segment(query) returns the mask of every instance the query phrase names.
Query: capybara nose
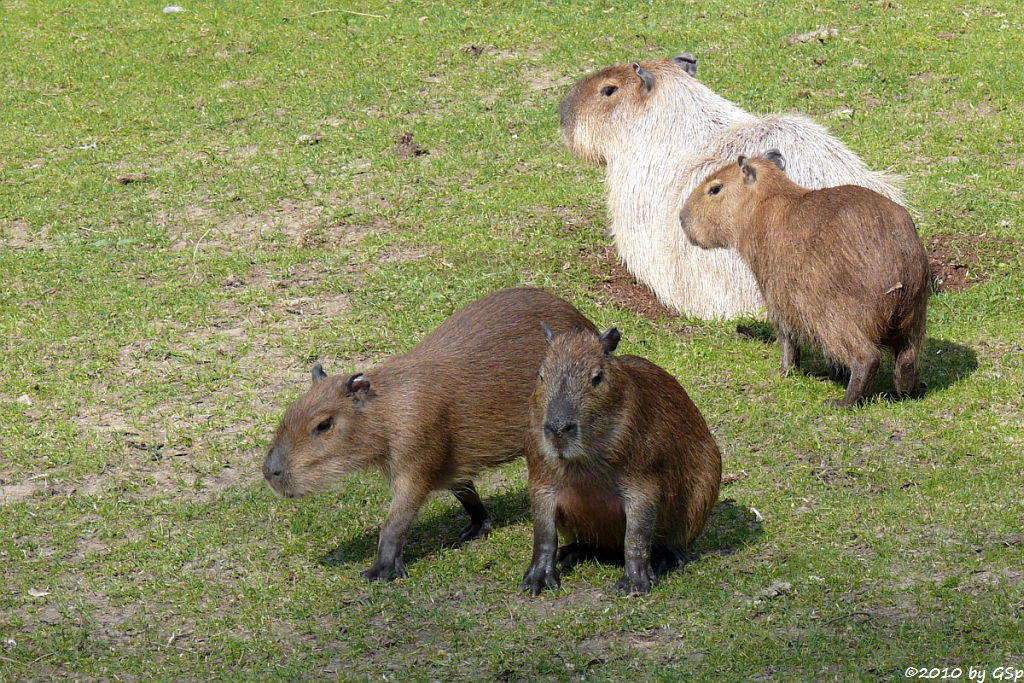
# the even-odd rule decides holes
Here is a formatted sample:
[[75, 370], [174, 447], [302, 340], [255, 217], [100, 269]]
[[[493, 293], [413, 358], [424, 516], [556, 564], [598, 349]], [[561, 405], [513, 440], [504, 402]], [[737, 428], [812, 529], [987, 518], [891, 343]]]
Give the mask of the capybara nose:
[[549, 421], [545, 423], [544, 428], [549, 437], [566, 439], [570, 439], [574, 437], [578, 430], [578, 426], [576, 422], [556, 423]]
[[271, 449], [264, 461], [262, 469], [264, 478], [269, 482], [274, 481], [278, 481], [283, 477], [284, 471], [284, 462], [283, 451], [276, 447]]

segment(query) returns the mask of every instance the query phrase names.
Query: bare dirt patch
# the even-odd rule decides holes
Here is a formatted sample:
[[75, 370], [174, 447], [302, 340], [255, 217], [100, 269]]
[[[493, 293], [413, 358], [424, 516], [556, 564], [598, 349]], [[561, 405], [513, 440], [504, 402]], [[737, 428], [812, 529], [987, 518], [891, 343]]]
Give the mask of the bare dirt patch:
[[981, 119], [989, 119], [999, 113], [993, 106], [985, 102], [974, 102], [960, 101], [955, 103], [947, 109], [935, 113], [949, 123], [960, 123], [974, 121]]
[[605, 245], [594, 251], [580, 249], [579, 256], [587, 265], [589, 272], [599, 281], [593, 288], [603, 299], [643, 317], [653, 320], [661, 320], [678, 317], [675, 313], [659, 301], [653, 292], [645, 285], [637, 281], [620, 261], [612, 245]]
[[602, 663], [608, 658], [622, 658], [642, 654], [646, 656], [654, 656], [664, 662], [681, 659], [699, 661], [704, 658], [704, 653], [688, 647], [680, 634], [667, 627], [662, 627], [633, 632], [614, 632], [601, 634], [581, 640], [576, 647], [579, 652], [592, 657], [592, 664]]
[[357, 213], [360, 207], [353, 203], [348, 207], [334, 194], [316, 199], [283, 200], [270, 210], [251, 214], [238, 213], [224, 216], [209, 208], [195, 204], [187, 206], [180, 215], [172, 215], [162, 212], [157, 216], [157, 222], [167, 230], [172, 239], [172, 250], [205, 249], [237, 249], [238, 245], [250, 246], [269, 242], [279, 237], [294, 245], [310, 248], [324, 245], [353, 246], [369, 235], [389, 230], [392, 224], [378, 216], [368, 221], [336, 221], [331, 218], [338, 210], [347, 209]]
[[0, 485], [0, 505], [25, 501], [43, 488], [43, 484], [38, 482], [24, 482], [19, 484]]
[[928, 253], [930, 271], [938, 292], [961, 292], [976, 284], [986, 282], [991, 275], [982, 268], [983, 262], [1001, 258], [1008, 258], [1016, 251], [1016, 247], [1007, 240], [985, 236], [962, 234], [941, 234], [932, 236], [924, 242]]
[[48, 249], [55, 245], [48, 240], [49, 232], [46, 226], [34, 232], [28, 222], [22, 219], [16, 219], [12, 221], [0, 221], [0, 243], [15, 249]]

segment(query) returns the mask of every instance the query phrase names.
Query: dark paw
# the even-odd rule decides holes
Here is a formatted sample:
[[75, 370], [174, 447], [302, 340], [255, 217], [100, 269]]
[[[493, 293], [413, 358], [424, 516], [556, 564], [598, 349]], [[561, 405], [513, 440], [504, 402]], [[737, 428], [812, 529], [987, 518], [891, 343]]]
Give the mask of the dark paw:
[[360, 576], [365, 579], [371, 581], [375, 581], [388, 582], [398, 578], [407, 578], [408, 574], [403, 562], [401, 558], [397, 558], [392, 562], [377, 562], [367, 570], [360, 572]]
[[629, 595], [645, 595], [650, 593], [653, 586], [658, 585], [659, 580], [649, 569], [634, 576], [630, 576], [627, 572], [615, 585], [615, 591]]
[[492, 521], [489, 516], [483, 520], [478, 522], [471, 522], [462, 529], [459, 534], [459, 543], [465, 543], [480, 537], [485, 537], [492, 531]]
[[560, 580], [557, 572], [553, 566], [549, 567], [542, 567], [532, 563], [527, 570], [519, 587], [520, 591], [524, 591], [529, 590], [532, 596], [538, 596], [546, 587], [557, 591], [560, 587]]

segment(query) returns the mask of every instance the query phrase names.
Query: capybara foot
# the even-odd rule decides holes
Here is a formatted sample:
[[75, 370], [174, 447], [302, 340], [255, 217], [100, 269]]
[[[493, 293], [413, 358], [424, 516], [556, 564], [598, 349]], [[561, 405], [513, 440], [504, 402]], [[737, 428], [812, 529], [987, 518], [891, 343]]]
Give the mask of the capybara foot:
[[399, 578], [406, 578], [408, 574], [401, 557], [396, 557], [392, 562], [378, 560], [368, 569], [359, 573], [361, 577], [370, 581], [376, 581], [387, 582]]
[[538, 596], [546, 587], [557, 591], [560, 587], [560, 581], [558, 573], [553, 565], [541, 565], [537, 563], [532, 563], [528, 568], [519, 587], [520, 591], [524, 591], [529, 590], [532, 596]]
[[485, 537], [492, 531], [492, 519], [488, 517], [478, 521], [472, 521], [463, 528], [459, 534], [459, 539], [460, 543], [465, 543], [480, 537]]
[[853, 407], [859, 404], [863, 397], [854, 397], [851, 399], [846, 396], [839, 399], [831, 399], [827, 401], [827, 404], [833, 407], [840, 408], [848, 408]]
[[627, 569], [623, 576], [615, 585], [615, 591], [629, 595], [645, 595], [650, 593], [653, 586], [658, 585], [659, 580], [649, 566], [640, 571], [632, 572]]

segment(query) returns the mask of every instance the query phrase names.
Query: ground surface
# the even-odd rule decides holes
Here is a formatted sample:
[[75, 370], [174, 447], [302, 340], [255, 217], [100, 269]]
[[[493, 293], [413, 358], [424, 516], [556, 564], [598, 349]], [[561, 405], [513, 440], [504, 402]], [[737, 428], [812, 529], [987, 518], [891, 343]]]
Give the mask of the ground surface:
[[[1024, 306], [1022, 302], [1024, 14], [1016, 2], [661, 3], [638, 5], [371, 2], [355, 4], [217, 2], [164, 14], [161, 4], [0, 2], [0, 494], [0, 678], [508, 678], [721, 677], [760, 680], [902, 677], [908, 667], [1024, 667], [1024, 456]], [[642, 600], [610, 593], [620, 568], [590, 562], [564, 576], [562, 591], [532, 599], [517, 592], [531, 541], [523, 465], [511, 464], [477, 482], [497, 522], [491, 537], [453, 548], [464, 514], [448, 495], [427, 504], [407, 545], [408, 580], [369, 586], [357, 576], [371, 561], [390, 493], [380, 476], [367, 472], [305, 499], [279, 500], [260, 482], [259, 465], [282, 409], [304, 390], [314, 361], [333, 373], [368, 367], [411, 346], [456, 308], [494, 288], [539, 285], [570, 299], [599, 324], [623, 330], [622, 351], [646, 355], [680, 378], [723, 448], [725, 476], [719, 502], [687, 565]], [[697, 53], [704, 82], [752, 111], [799, 111], [823, 121], [873, 167], [901, 174], [937, 279], [921, 376], [930, 387], [924, 400], [893, 403], [880, 398], [845, 412], [826, 406], [843, 388], [825, 379], [822, 357], [810, 353], [807, 375], [778, 376], [779, 351], [760, 321], [707, 322], [673, 316], [629, 277], [604, 237], [603, 170], [569, 157], [557, 133], [557, 101], [576, 78], [601, 65], [682, 51]], [[891, 360], [885, 360], [876, 390], [891, 390]]]

